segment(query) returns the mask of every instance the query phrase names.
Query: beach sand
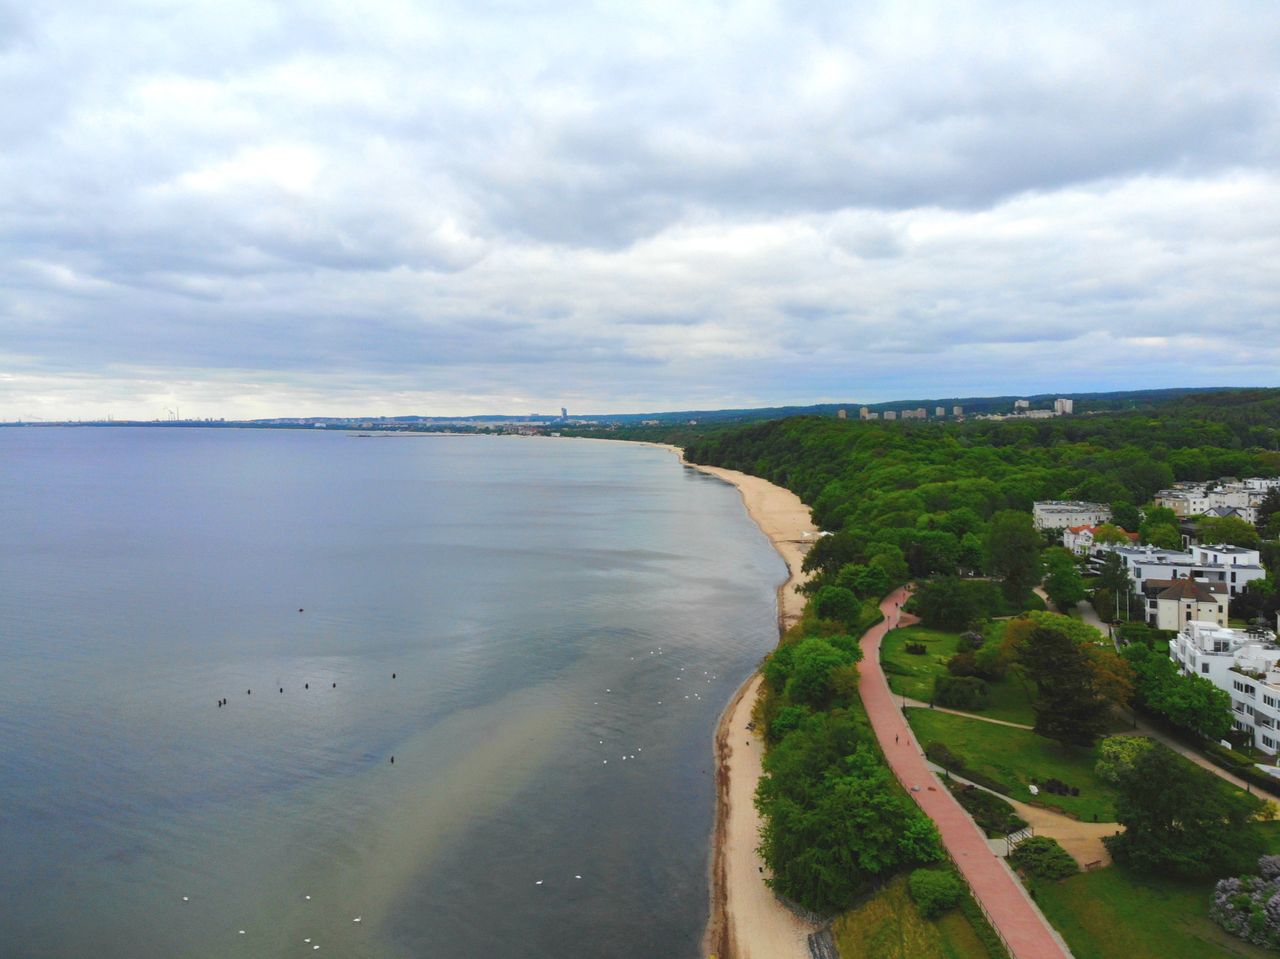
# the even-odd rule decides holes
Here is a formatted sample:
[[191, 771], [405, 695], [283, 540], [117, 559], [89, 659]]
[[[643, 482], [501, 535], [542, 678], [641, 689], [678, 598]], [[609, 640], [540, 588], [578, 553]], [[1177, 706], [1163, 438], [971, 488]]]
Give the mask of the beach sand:
[[[722, 959], [809, 959], [807, 936], [817, 929], [784, 907], [765, 884], [763, 862], [757, 852], [761, 822], [753, 801], [764, 750], [763, 740], [747, 728], [762, 679], [757, 672], [737, 692], [721, 716], [715, 736], [718, 800], [712, 864], [710, 920], [704, 942], [704, 954]], [[778, 591], [779, 634], [801, 617], [806, 598], [795, 590], [808, 576], [800, 569], [805, 554], [818, 536], [808, 509], [796, 495], [759, 478], [733, 470], [686, 464], [737, 486], [748, 512], [786, 562], [790, 574]]]

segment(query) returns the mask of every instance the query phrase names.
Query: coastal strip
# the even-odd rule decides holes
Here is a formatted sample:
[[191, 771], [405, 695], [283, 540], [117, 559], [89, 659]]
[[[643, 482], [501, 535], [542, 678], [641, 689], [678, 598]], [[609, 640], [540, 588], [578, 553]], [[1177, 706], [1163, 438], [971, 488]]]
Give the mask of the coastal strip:
[[[717, 806], [711, 868], [711, 911], [702, 954], [727, 959], [810, 959], [807, 937], [817, 929], [785, 907], [765, 883], [765, 866], [757, 851], [760, 840], [761, 819], [753, 800], [762, 771], [763, 741], [748, 728], [761, 679], [757, 671], [737, 691], [721, 715], [714, 738], [717, 790]], [[803, 557], [820, 533], [813, 524], [809, 508], [795, 494], [758, 477], [732, 470], [687, 463], [678, 447], [667, 446], [687, 465], [737, 487], [749, 517], [759, 526], [788, 566], [788, 578], [778, 587], [777, 604], [779, 635], [801, 618], [806, 600], [796, 589], [809, 577], [802, 569]]]

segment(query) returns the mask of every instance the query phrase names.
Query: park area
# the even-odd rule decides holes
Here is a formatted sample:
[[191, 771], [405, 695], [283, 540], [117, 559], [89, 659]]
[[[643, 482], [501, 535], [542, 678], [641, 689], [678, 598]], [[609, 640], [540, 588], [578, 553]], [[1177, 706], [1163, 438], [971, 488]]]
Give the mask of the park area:
[[[956, 654], [960, 638], [959, 633], [929, 629], [917, 625], [891, 631], [884, 639], [881, 649], [881, 664], [893, 693], [926, 703], [932, 700], [935, 677], [948, 675], [947, 661]], [[990, 718], [1027, 725], [1034, 724], [1032, 699], [1027, 688], [1013, 676], [988, 683], [989, 694], [988, 705], [980, 710], [980, 714]], [[999, 643], [1004, 623], [994, 623], [988, 628], [987, 643]], [[925, 646], [924, 654], [906, 652], [909, 644]]]
[[[922, 748], [928, 753], [930, 744], [941, 743], [964, 763], [964, 769], [955, 772], [1023, 802], [1058, 810], [1083, 821], [1114, 822], [1115, 788], [1098, 778], [1095, 772], [1096, 756], [1092, 748], [1064, 745], [1037, 735], [1030, 731], [922, 708], [912, 708], [905, 713]], [[1034, 797], [1028, 787], [1033, 782], [1043, 784], [1053, 778], [1079, 790], [1079, 795], [1053, 795], [1043, 790]]]
[[858, 957], [862, 959], [999, 959], [1001, 952], [987, 949], [967, 914], [977, 909], [971, 902], [962, 908], [954, 908], [934, 919], [924, 918], [909, 894], [906, 875], [899, 875], [888, 882], [871, 898], [840, 916], [833, 925], [832, 932], [842, 957]]
[[1276, 953], [1249, 944], [1223, 931], [1208, 916], [1215, 881], [1182, 882], [1135, 873], [1118, 865], [1104, 869], [1080, 874], [1058, 882], [1038, 882], [1035, 887], [1038, 905], [1070, 946], [1075, 959], [1204, 959], [1208, 957], [1246, 957], [1252, 959], [1275, 957]]

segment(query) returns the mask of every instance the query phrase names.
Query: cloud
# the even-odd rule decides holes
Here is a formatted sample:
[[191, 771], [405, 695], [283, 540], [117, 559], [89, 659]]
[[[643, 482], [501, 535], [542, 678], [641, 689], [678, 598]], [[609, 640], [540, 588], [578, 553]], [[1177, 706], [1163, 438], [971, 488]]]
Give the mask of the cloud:
[[0, 393], [0, 419], [36, 406], [56, 415], [153, 415], [158, 396], [239, 412], [479, 413], [525, 405], [609, 410], [871, 399], [932, 393], [1275, 382], [1280, 306], [1280, 22], [1247, 2], [1127, 10], [1104, 4], [833, 4], [613, 5], [504, 3], [124, 3], [102, 8], [71, 0], [52, 6], [0, 4], [0, 340], [12, 364]]

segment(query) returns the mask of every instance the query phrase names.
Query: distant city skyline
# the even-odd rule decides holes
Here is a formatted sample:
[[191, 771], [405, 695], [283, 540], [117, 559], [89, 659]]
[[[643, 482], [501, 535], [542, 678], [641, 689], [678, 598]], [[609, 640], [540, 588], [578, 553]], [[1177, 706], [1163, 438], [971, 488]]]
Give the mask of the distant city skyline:
[[108, 6], [69, 0], [55, 5], [0, 5], [0, 131], [0, 419], [158, 419], [180, 406], [189, 416], [452, 415], [568, 410], [606, 413], [1191, 386], [1280, 384], [1280, 19], [1270, 6], [1236, 2], [1117, 9], [1113, 4], [898, 4], [546, 5], [222, 3]]

